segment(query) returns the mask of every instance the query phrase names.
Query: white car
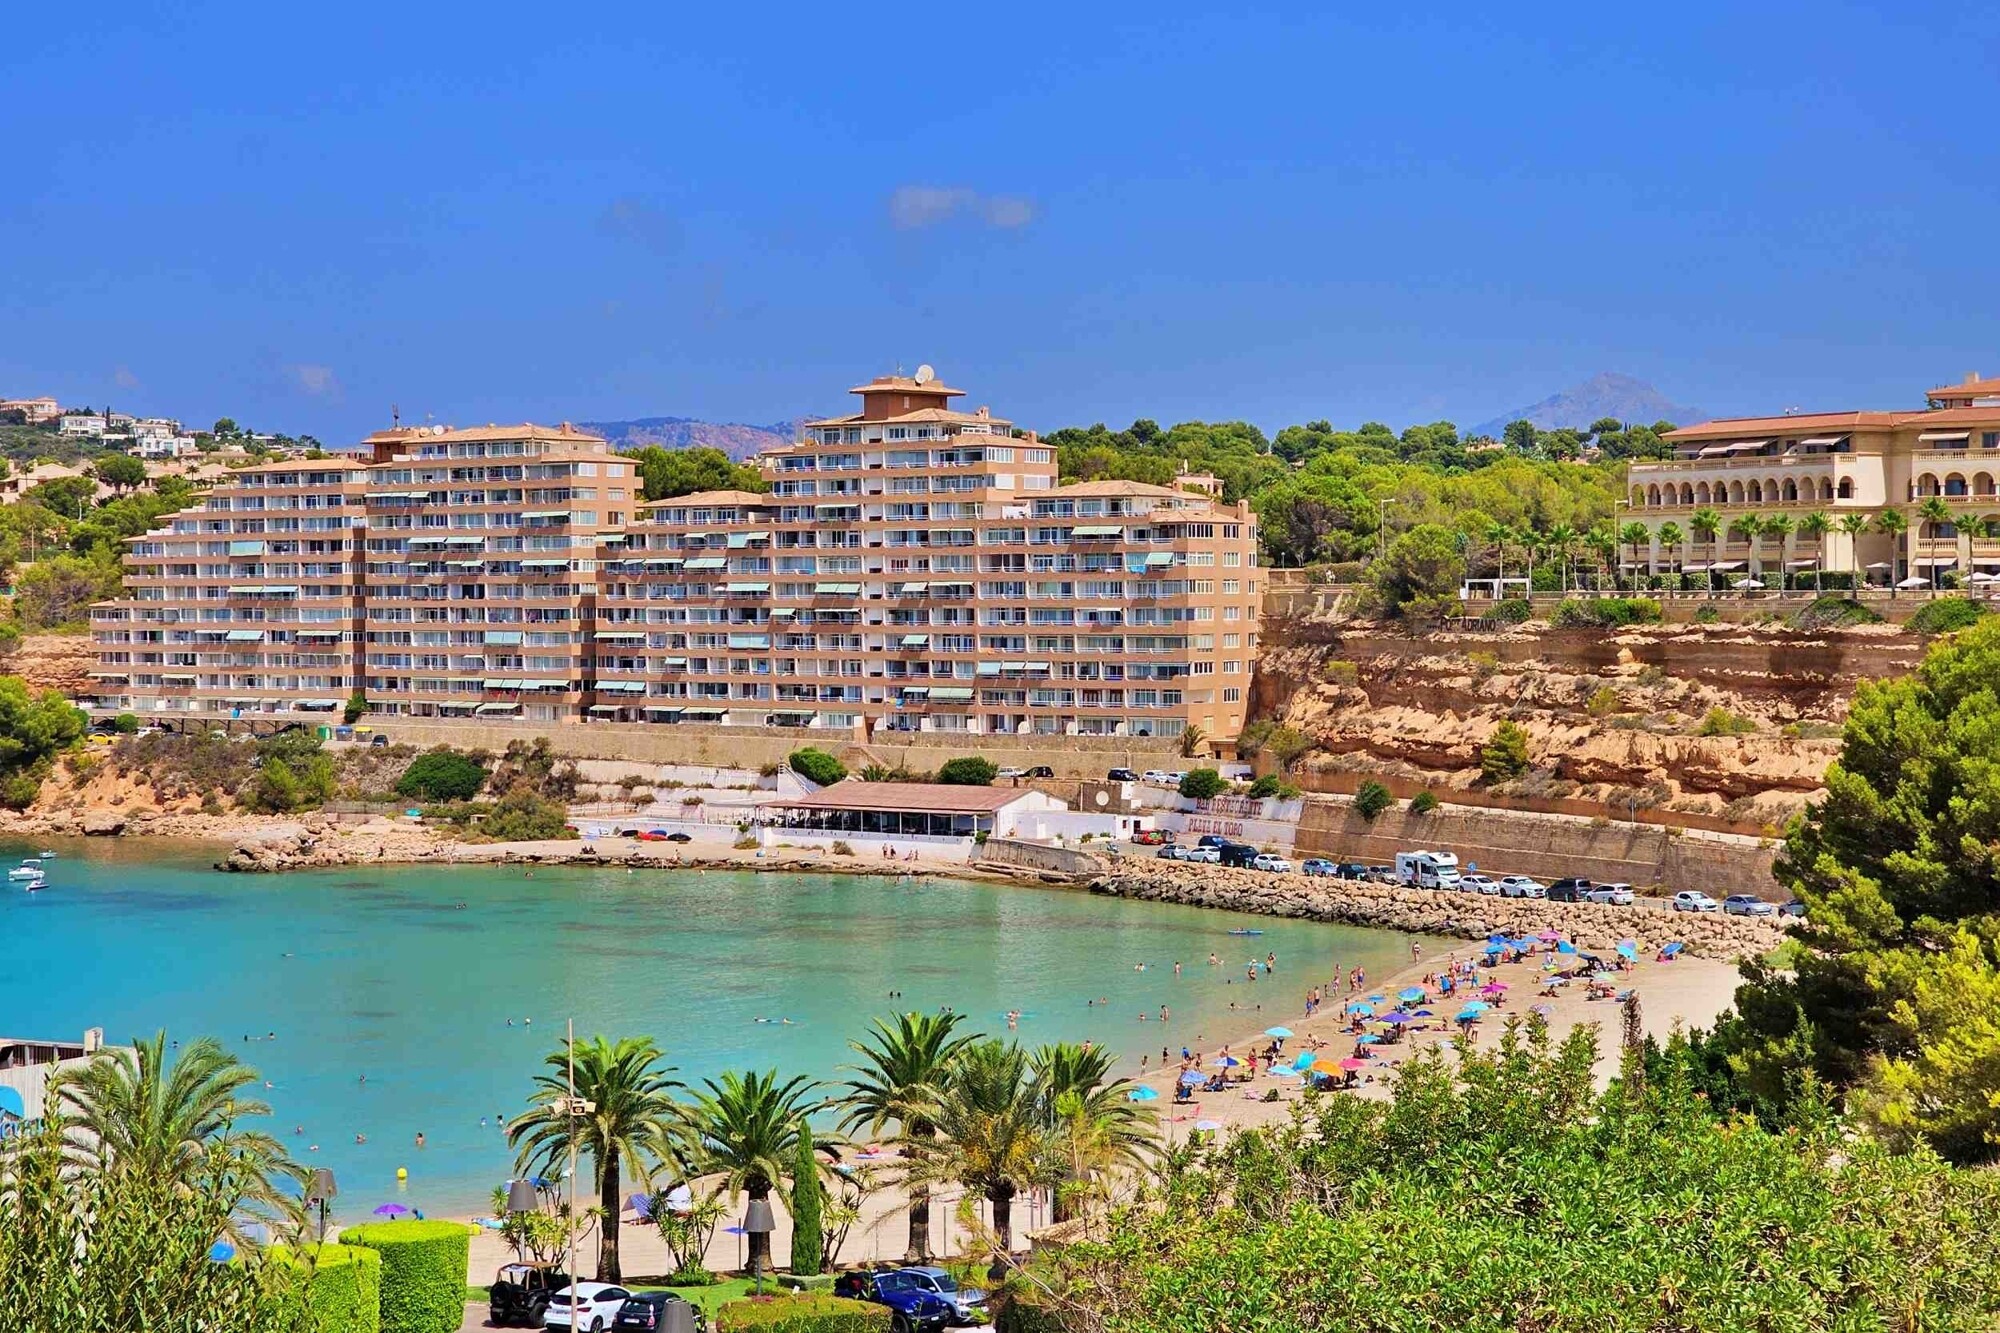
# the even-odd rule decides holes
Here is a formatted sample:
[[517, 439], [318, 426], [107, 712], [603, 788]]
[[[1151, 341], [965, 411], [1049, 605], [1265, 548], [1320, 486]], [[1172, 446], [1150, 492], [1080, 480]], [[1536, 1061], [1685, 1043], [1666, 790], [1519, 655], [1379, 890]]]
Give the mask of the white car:
[[1291, 873], [1294, 869], [1293, 863], [1281, 856], [1270, 853], [1261, 853], [1251, 861], [1251, 869], [1276, 873]]
[[[575, 1330], [575, 1333], [603, 1333], [610, 1329], [619, 1311], [631, 1293], [623, 1286], [593, 1281], [580, 1281], [551, 1293], [544, 1320], [546, 1329]], [[572, 1326], [572, 1295], [575, 1300], [576, 1320]]]
[[1514, 875], [1503, 877], [1498, 883], [1499, 892], [1506, 897], [1540, 899], [1546, 896], [1546, 886], [1527, 876]]
[[1719, 912], [1719, 903], [1704, 892], [1690, 890], [1676, 893], [1670, 903], [1672, 910], [1679, 912]]
[[1184, 861], [1211, 864], [1219, 864], [1221, 859], [1219, 849], [1212, 846], [1187, 848], [1179, 859]]
[[1498, 894], [1500, 890], [1499, 884], [1487, 875], [1475, 873], [1459, 877], [1455, 886], [1458, 890], [1473, 892], [1490, 896]]
[[1623, 906], [1630, 906], [1637, 900], [1632, 886], [1627, 883], [1617, 882], [1597, 884], [1585, 894], [1587, 900], [1594, 903]]
[[1142, 776], [1142, 781], [1147, 784], [1158, 786], [1177, 786], [1179, 780], [1172, 774], [1159, 770], [1146, 770]]

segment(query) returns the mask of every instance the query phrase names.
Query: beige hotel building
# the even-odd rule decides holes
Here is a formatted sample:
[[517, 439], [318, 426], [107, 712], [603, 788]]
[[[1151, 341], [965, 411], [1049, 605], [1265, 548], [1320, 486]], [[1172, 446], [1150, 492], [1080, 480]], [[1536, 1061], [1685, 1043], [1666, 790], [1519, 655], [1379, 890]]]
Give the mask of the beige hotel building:
[[[1739, 574], [1820, 569], [1861, 571], [1876, 583], [1935, 577], [1940, 570], [2000, 574], [2000, 380], [1970, 375], [1961, 383], [1929, 389], [1924, 409], [1801, 413], [1710, 421], [1675, 430], [1666, 437], [1677, 451], [1672, 461], [1633, 462], [1628, 469], [1629, 512], [1621, 511], [1621, 522], [1639, 520], [1652, 536], [1640, 562], [1652, 571]], [[1778, 515], [1791, 517], [1794, 530], [1781, 538], [1730, 532], [1735, 521], [1744, 515], [1761, 521]], [[1908, 531], [1895, 538], [1872, 528], [1873, 517], [1892, 508], [1908, 520]], [[1707, 508], [1721, 520], [1712, 541], [1691, 531], [1690, 516]], [[1933, 496], [1942, 498], [1953, 519], [1935, 524], [1921, 519], [1917, 508]], [[1813, 511], [1826, 514], [1832, 529], [1821, 537], [1801, 533], [1797, 523]], [[1867, 531], [1849, 534], [1841, 524], [1855, 514], [1872, 521]], [[1664, 543], [1658, 534], [1671, 521], [1682, 535], [1679, 543]]]
[[859, 412], [806, 424], [801, 442], [759, 456], [770, 492], [719, 491], [641, 503], [635, 467], [598, 438], [567, 427], [404, 428], [371, 435], [360, 458], [253, 465], [129, 546], [126, 596], [94, 608], [99, 706], [157, 720], [324, 720], [361, 688], [375, 716], [799, 727], [865, 734], [914, 731], [993, 735], [1178, 735], [1191, 725], [1224, 740], [1240, 730], [1257, 647], [1260, 594], [1254, 518], [1246, 504], [1223, 505], [1210, 478], [1171, 488], [1116, 481], [1057, 486], [1055, 450], [986, 411], [956, 411], [959, 392], [922, 373], [858, 385]]

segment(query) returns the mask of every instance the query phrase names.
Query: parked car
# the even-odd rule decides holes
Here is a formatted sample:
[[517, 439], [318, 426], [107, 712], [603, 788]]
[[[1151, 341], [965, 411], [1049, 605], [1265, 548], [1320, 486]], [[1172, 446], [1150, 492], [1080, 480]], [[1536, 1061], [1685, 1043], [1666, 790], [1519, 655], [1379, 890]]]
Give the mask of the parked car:
[[986, 1292], [975, 1288], [961, 1288], [947, 1270], [935, 1266], [921, 1265], [895, 1269], [896, 1275], [913, 1279], [915, 1284], [951, 1304], [955, 1311], [955, 1323], [970, 1324], [981, 1321], [986, 1300]]
[[1707, 894], [1699, 891], [1688, 890], [1676, 893], [1670, 901], [1671, 910], [1685, 912], [1715, 912], [1719, 910], [1719, 904]]
[[542, 1330], [551, 1292], [568, 1286], [570, 1277], [559, 1269], [549, 1266], [519, 1262], [504, 1265], [498, 1269], [489, 1290], [489, 1323], [497, 1327], [523, 1327]]
[[1220, 848], [1211, 847], [1197, 847], [1186, 849], [1182, 859], [1186, 861], [1210, 864], [1218, 864], [1221, 860]]
[[876, 1273], [854, 1272], [843, 1273], [835, 1280], [834, 1295], [885, 1305], [892, 1311], [891, 1326], [893, 1333], [937, 1333], [950, 1325], [957, 1316], [956, 1306], [922, 1285], [916, 1278], [894, 1271]]
[[1114, 768], [1107, 771], [1105, 781], [1110, 782], [1136, 782], [1140, 780], [1138, 772], [1125, 768]]
[[1588, 901], [1601, 904], [1623, 906], [1630, 906], [1637, 900], [1633, 886], [1627, 883], [1615, 882], [1595, 885], [1586, 895]]
[[1780, 906], [1778, 910], [1780, 915], [1795, 918], [1804, 918], [1807, 914], [1807, 908], [1803, 901], [1796, 899], [1792, 899]]
[[674, 831], [667, 834], [665, 840], [671, 843], [684, 844], [692, 842], [692, 835], [684, 831]]
[[390, 743], [389, 737], [385, 734], [378, 733], [373, 736], [370, 741], [371, 747], [387, 747]]
[[1148, 785], [1163, 786], [1177, 786], [1177, 781], [1172, 774], [1161, 770], [1146, 770], [1143, 775], [1141, 780]]
[[[628, 1298], [613, 1321], [612, 1330], [669, 1330], [676, 1326], [698, 1332], [706, 1325], [697, 1307], [671, 1292], [654, 1291], [636, 1293]], [[669, 1316], [670, 1307], [686, 1307], [684, 1312]]]
[[1261, 853], [1254, 846], [1242, 843], [1227, 842], [1217, 849], [1220, 864], [1236, 867], [1249, 867]]
[[1222, 835], [1212, 834], [1203, 834], [1198, 839], [1196, 845], [1200, 847], [1212, 847], [1219, 848], [1228, 844], [1230, 840]]
[[1587, 896], [1593, 885], [1591, 881], [1582, 877], [1567, 877], [1557, 880], [1548, 886], [1545, 895], [1547, 900], [1557, 902], [1580, 902], [1587, 901]]
[[1142, 829], [1134, 832], [1130, 840], [1136, 845], [1170, 845], [1176, 842], [1176, 836], [1170, 831], [1155, 829]]
[[1730, 895], [1723, 900], [1722, 909], [1724, 914], [1757, 917], [1775, 916], [1778, 910], [1776, 905], [1751, 895], [1743, 894]]
[[1497, 882], [1496, 889], [1501, 896], [1516, 898], [1537, 899], [1549, 896], [1549, 889], [1531, 877], [1518, 875], [1503, 876]]
[[1186, 851], [1174, 844], [1168, 844], [1160, 848], [1156, 854], [1156, 859], [1161, 859], [1173, 861], [1186, 860]]
[[1383, 884], [1395, 884], [1399, 882], [1393, 866], [1387, 865], [1372, 865], [1367, 868], [1367, 879], [1373, 882]]
[[1498, 883], [1488, 876], [1478, 873], [1460, 876], [1456, 885], [1460, 890], [1490, 895], [1496, 894], [1500, 891]]
[[1364, 880], [1368, 877], [1369, 867], [1363, 863], [1338, 863], [1335, 868], [1335, 873], [1337, 877], [1350, 880]]
[[1315, 877], [1331, 877], [1335, 875], [1336, 869], [1334, 863], [1320, 858], [1308, 858], [1301, 864], [1300, 869], [1304, 875]]
[[640, 841], [654, 842], [670, 840], [667, 831], [656, 829], [646, 829], [637, 833], [636, 839]]
[[1031, 779], [1052, 779], [1056, 776], [1052, 767], [1047, 765], [1034, 765], [1019, 771], [1015, 776]]
[[[628, 1289], [618, 1285], [592, 1281], [580, 1281], [550, 1293], [543, 1326], [550, 1330], [573, 1330], [577, 1333], [605, 1333], [631, 1294]], [[576, 1320], [572, 1325], [572, 1303], [573, 1295]]]
[[1274, 873], [1292, 873], [1296, 867], [1289, 859], [1274, 853], [1263, 853], [1252, 859], [1251, 868]]

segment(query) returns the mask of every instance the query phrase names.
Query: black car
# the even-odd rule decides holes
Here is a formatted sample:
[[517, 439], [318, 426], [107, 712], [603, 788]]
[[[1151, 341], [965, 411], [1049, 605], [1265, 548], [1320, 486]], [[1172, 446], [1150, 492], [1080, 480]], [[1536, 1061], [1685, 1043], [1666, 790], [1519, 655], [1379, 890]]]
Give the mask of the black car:
[[1247, 867], [1260, 853], [1255, 846], [1243, 843], [1224, 842], [1219, 848], [1220, 865], [1239, 867]]
[[1368, 879], [1370, 867], [1363, 863], [1337, 863], [1334, 869], [1334, 875], [1339, 878], [1358, 881]]
[[614, 1330], [649, 1330], [658, 1333], [699, 1333], [705, 1327], [699, 1309], [679, 1296], [668, 1292], [642, 1292], [630, 1295], [615, 1317], [612, 1326]]
[[672, 843], [688, 843], [692, 841], [691, 835], [684, 831], [675, 831], [666, 835], [666, 840]]
[[1136, 771], [1125, 768], [1115, 768], [1107, 771], [1106, 782], [1137, 782], [1141, 779]]
[[1568, 877], [1557, 880], [1549, 886], [1546, 892], [1546, 900], [1553, 902], [1580, 902], [1587, 901], [1587, 895], [1593, 887], [1592, 881], [1582, 877]]

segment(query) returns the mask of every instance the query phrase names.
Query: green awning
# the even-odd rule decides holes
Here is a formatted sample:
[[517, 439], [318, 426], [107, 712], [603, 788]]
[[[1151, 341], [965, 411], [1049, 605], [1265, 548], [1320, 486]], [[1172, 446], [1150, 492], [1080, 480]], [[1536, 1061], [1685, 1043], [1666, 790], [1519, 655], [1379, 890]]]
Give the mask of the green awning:
[[743, 549], [752, 543], [769, 540], [769, 532], [756, 532], [734, 533], [728, 535], [728, 548], [733, 549]]
[[1082, 538], [1093, 538], [1116, 537], [1122, 536], [1124, 531], [1123, 526], [1095, 526], [1079, 526], [1072, 529], [1072, 536]]
[[981, 676], [998, 676], [1002, 669], [1002, 664], [995, 662], [982, 662], [977, 664], [977, 674]]
[[914, 594], [927, 592], [929, 586], [928, 582], [918, 581], [902, 583], [897, 589], [898, 594]]
[[344, 631], [337, 629], [313, 629], [309, 628], [294, 630], [294, 639], [303, 638], [328, 638], [339, 639]]
[[644, 693], [646, 686], [643, 681], [610, 681], [600, 680], [595, 687], [600, 691], [605, 691], [625, 693]]
[[518, 690], [523, 688], [524, 683], [518, 679], [487, 678], [483, 680], [483, 687], [488, 690]]
[[231, 541], [228, 547], [228, 555], [233, 556], [244, 556], [263, 555], [266, 550], [266, 543], [262, 541]]
[[964, 702], [969, 701], [973, 698], [974, 692], [971, 688], [957, 687], [936, 687], [931, 690], [931, 699], [935, 702]]
[[489, 702], [476, 705], [475, 711], [482, 713], [493, 713], [517, 710], [522, 706], [518, 703], [511, 703]]
[[229, 630], [225, 638], [231, 642], [262, 642], [265, 636], [263, 631], [257, 630]]
[[822, 583], [815, 585], [814, 591], [816, 596], [839, 595], [859, 595], [862, 589], [860, 583]]
[[922, 647], [928, 645], [931, 637], [927, 634], [908, 634], [901, 638], [901, 645], [905, 647]]
[[516, 631], [485, 631], [482, 637], [482, 642], [489, 645], [520, 645], [523, 641], [523, 633]]
[[727, 560], [722, 557], [699, 557], [686, 560], [685, 568], [691, 571], [704, 570], [721, 570], [726, 568]]
[[1153, 567], [1173, 565], [1176, 557], [1171, 553], [1149, 553], [1144, 560], [1146, 564]]
[[733, 649], [769, 649], [769, 636], [761, 634], [730, 634], [728, 638], [728, 646]]
[[733, 594], [761, 594], [769, 592], [771, 585], [767, 582], [730, 582], [725, 585], [725, 592]]

